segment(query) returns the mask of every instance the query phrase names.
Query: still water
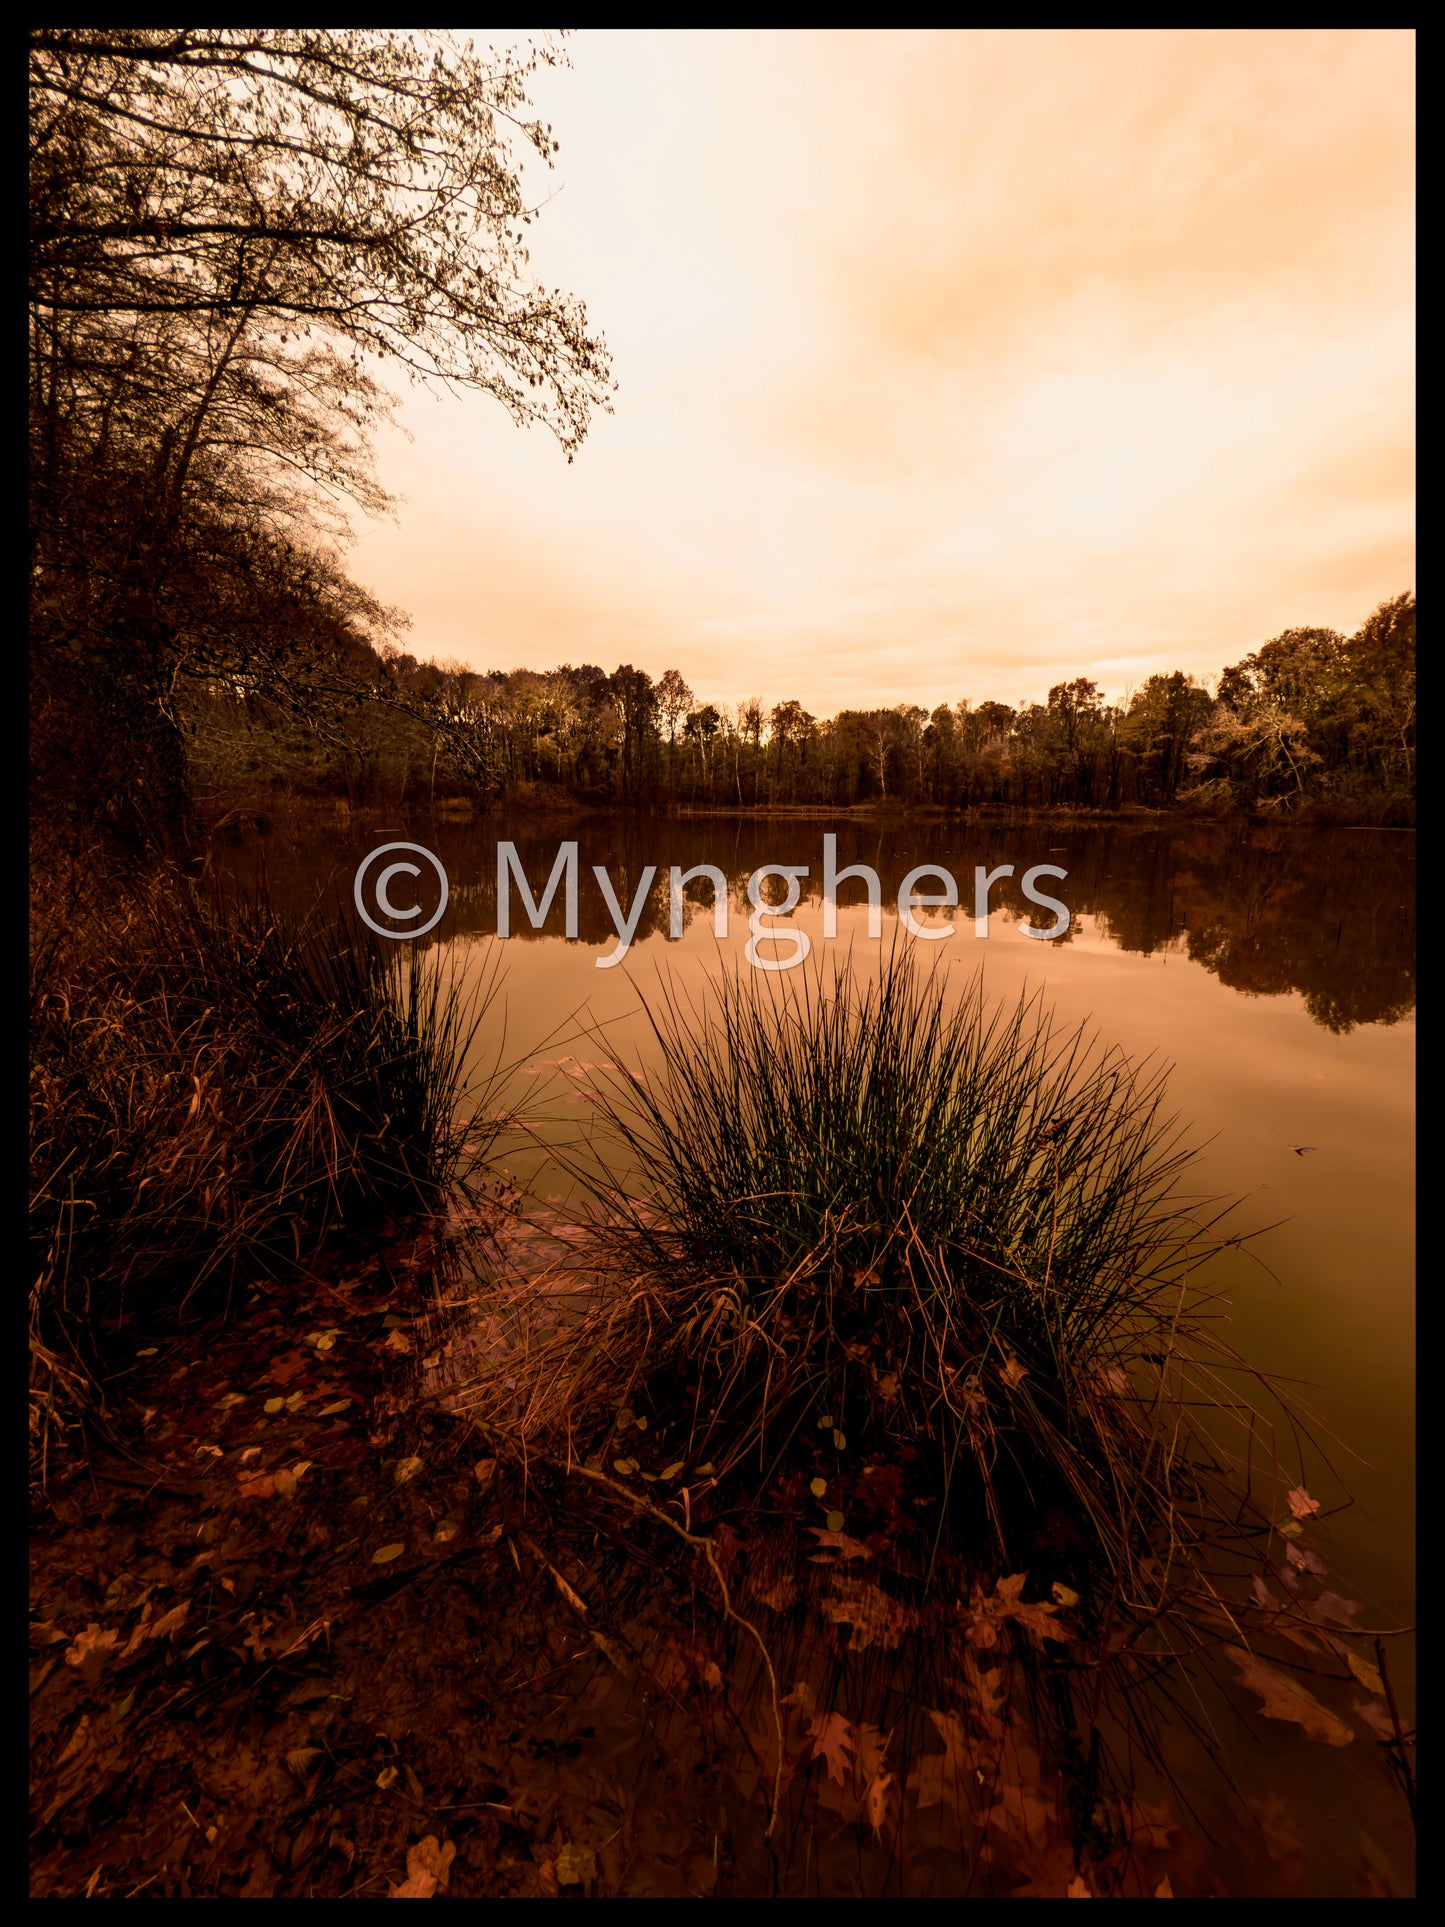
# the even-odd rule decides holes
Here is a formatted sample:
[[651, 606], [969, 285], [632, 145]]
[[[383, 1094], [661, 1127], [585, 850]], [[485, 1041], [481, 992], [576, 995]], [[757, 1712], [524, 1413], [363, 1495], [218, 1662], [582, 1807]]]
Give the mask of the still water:
[[[546, 1145], [585, 1146], [590, 1108], [580, 1067], [603, 1059], [644, 1073], [656, 1048], [643, 1007], [665, 985], [690, 995], [741, 961], [749, 936], [747, 878], [764, 864], [808, 866], [790, 924], [810, 937], [814, 964], [850, 950], [865, 969], [896, 934], [898, 885], [917, 865], [940, 864], [958, 880], [962, 909], [918, 911], [919, 921], [957, 925], [944, 941], [910, 939], [961, 986], [982, 965], [988, 992], [1010, 1002], [1022, 988], [1040, 989], [1061, 1020], [1087, 1022], [1106, 1042], [1171, 1063], [1171, 1103], [1200, 1148], [1194, 1189], [1239, 1200], [1234, 1226], [1267, 1228], [1246, 1254], [1226, 1253], [1211, 1271], [1231, 1301], [1232, 1340], [1250, 1362], [1292, 1383], [1335, 1440], [1336, 1481], [1306, 1446], [1299, 1482], [1351, 1500], [1329, 1523], [1330, 1567], [1378, 1626], [1413, 1624], [1414, 1390], [1413, 1239], [1414, 838], [1406, 833], [1201, 825], [1178, 828], [775, 818], [494, 817], [464, 821], [396, 816], [250, 831], [230, 854], [243, 870], [263, 861], [276, 898], [300, 905], [329, 883], [348, 897], [358, 861], [387, 839], [413, 839], [437, 854], [450, 884], [447, 911], [426, 942], [478, 978], [497, 956], [497, 843], [511, 841], [538, 897], [566, 840], [578, 843], [577, 937], [566, 938], [561, 888], [542, 929], [534, 930], [513, 892], [502, 988], [477, 1041], [478, 1063], [503, 1054], [511, 1075], [487, 1102], [526, 1118], [530, 1130], [503, 1138], [500, 1155], [526, 1190], [554, 1197], [565, 1181]], [[881, 877], [882, 938], [870, 943], [863, 886], [840, 886], [836, 940], [824, 941], [823, 833], [837, 831], [837, 865], [869, 864]], [[732, 899], [728, 936], [716, 936], [709, 889], [689, 887], [682, 936], [670, 937], [669, 869], [703, 864], [722, 870]], [[1069, 908], [1068, 932], [1047, 942], [1027, 937], [1024, 922], [1048, 928], [1054, 913], [1023, 900], [1020, 879], [1035, 864], [1064, 870], [1036, 886]], [[605, 868], [622, 914], [630, 912], [648, 864], [657, 866], [624, 961], [598, 968], [618, 948], [614, 920], [592, 866]], [[1015, 868], [992, 886], [988, 940], [973, 931], [975, 866]], [[428, 873], [392, 884], [392, 901], [432, 913], [438, 886]], [[1397, 1690], [1414, 1703], [1406, 1641], [1391, 1642]]]

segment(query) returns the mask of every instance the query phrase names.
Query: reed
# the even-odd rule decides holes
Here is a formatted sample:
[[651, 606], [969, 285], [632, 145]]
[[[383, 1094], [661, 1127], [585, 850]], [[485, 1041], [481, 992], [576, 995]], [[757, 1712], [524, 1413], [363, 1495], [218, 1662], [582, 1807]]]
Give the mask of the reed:
[[40, 883], [33, 908], [31, 1006], [31, 1300], [34, 1430], [49, 1438], [55, 1412], [84, 1408], [106, 1356], [147, 1319], [199, 1300], [210, 1307], [240, 1286], [283, 1274], [335, 1232], [428, 1204], [483, 1163], [495, 1130], [464, 1089], [469, 1046], [496, 988], [495, 971], [466, 995], [444, 965], [385, 946], [333, 906], [298, 920], [280, 916], [265, 897], [167, 868], [109, 891], [95, 881], [67, 893]]

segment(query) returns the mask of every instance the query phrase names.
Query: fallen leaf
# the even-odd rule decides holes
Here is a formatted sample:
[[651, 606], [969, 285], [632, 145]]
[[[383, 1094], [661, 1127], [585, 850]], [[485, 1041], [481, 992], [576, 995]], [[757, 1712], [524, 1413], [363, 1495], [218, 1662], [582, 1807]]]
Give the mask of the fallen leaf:
[[294, 1348], [271, 1362], [267, 1374], [275, 1383], [286, 1384], [304, 1370], [306, 1365], [306, 1356], [303, 1349]]
[[846, 1449], [847, 1441], [845, 1434], [840, 1430], [834, 1428], [833, 1435], [833, 1442], [835, 1446], [840, 1451]]
[[1066, 1897], [1073, 1898], [1085, 1898], [1094, 1897], [1082, 1876], [1076, 1874], [1066, 1890]]
[[1303, 1519], [1320, 1512], [1320, 1502], [1310, 1497], [1306, 1489], [1299, 1487], [1291, 1490], [1287, 1496], [1291, 1515], [1297, 1519]]
[[288, 1469], [283, 1467], [278, 1469], [272, 1474], [275, 1493], [284, 1498], [289, 1498], [294, 1496], [296, 1489], [296, 1480], [294, 1474]]
[[405, 1549], [404, 1542], [397, 1542], [382, 1546], [373, 1553], [371, 1563], [380, 1564], [392, 1561], [399, 1557]]
[[1017, 1358], [1010, 1354], [1005, 1363], [1000, 1369], [1000, 1374], [1008, 1385], [1012, 1388], [1016, 1388], [1027, 1375], [1027, 1369], [1020, 1364]]
[[1384, 1698], [1385, 1690], [1383, 1679], [1377, 1667], [1354, 1652], [1347, 1650], [1345, 1656], [1350, 1669], [1358, 1681], [1371, 1693]]
[[842, 1531], [845, 1523], [845, 1516], [842, 1512], [835, 1510], [830, 1510], [827, 1515], [826, 1522], [827, 1530], [834, 1533]]
[[831, 1622], [850, 1626], [849, 1652], [857, 1652], [875, 1644], [884, 1650], [897, 1650], [916, 1617], [900, 1602], [870, 1583], [840, 1573], [834, 1581], [831, 1593], [820, 1602], [820, 1610]]
[[477, 1461], [473, 1468], [473, 1478], [479, 1491], [484, 1491], [491, 1485], [496, 1473], [496, 1458], [484, 1458]]
[[457, 1523], [447, 1518], [438, 1523], [434, 1533], [434, 1540], [439, 1543], [444, 1543], [448, 1542], [456, 1537], [458, 1530]]
[[457, 1850], [453, 1842], [440, 1843], [435, 1836], [429, 1835], [407, 1851], [407, 1879], [401, 1884], [391, 1887], [388, 1898], [428, 1898], [447, 1888], [451, 1863]]
[[323, 1757], [322, 1749], [314, 1747], [298, 1747], [286, 1752], [286, 1763], [293, 1776], [303, 1781], [309, 1777], [317, 1764]]
[[1077, 1605], [1079, 1600], [1079, 1594], [1061, 1582], [1055, 1581], [1051, 1588], [1052, 1599], [1062, 1608], [1070, 1609]]
[[299, 1482], [304, 1475], [312, 1466], [313, 1462], [305, 1459], [295, 1462], [291, 1469], [292, 1478]]
[[393, 1482], [398, 1485], [410, 1482], [423, 1467], [424, 1461], [420, 1456], [408, 1456], [398, 1462], [394, 1470]]
[[266, 1400], [262, 1410], [268, 1415], [273, 1415], [282, 1411], [285, 1405], [285, 1399], [279, 1395]]
[[835, 1711], [817, 1717], [810, 1723], [809, 1734], [813, 1742], [810, 1758], [824, 1757], [828, 1776], [842, 1786], [851, 1768], [856, 1745], [851, 1723]]
[[1286, 1549], [1286, 1557], [1289, 1564], [1308, 1571], [1322, 1577], [1327, 1574], [1328, 1568], [1324, 1561], [1309, 1548], [1292, 1543]]
[[1384, 1709], [1375, 1702], [1356, 1698], [1351, 1703], [1352, 1710], [1380, 1740], [1392, 1743], [1395, 1737], [1393, 1724]]
[[701, 1465], [697, 1469], [698, 1475], [702, 1477], [710, 1477], [715, 1475], [716, 1471], [716, 1465], [709, 1461]]
[[566, 1886], [589, 1885], [596, 1877], [597, 1869], [595, 1856], [591, 1849], [569, 1842], [562, 1847], [557, 1856], [555, 1867], [556, 1878], [559, 1885]]
[[410, 1355], [414, 1348], [411, 1340], [401, 1328], [392, 1328], [385, 1340], [382, 1348], [399, 1355]]
[[1172, 1887], [1167, 1872], [1157, 1886], [1153, 1898], [1174, 1898]]
[[74, 1637], [64, 1656], [67, 1665], [80, 1670], [87, 1684], [94, 1684], [105, 1662], [119, 1643], [119, 1633], [113, 1628], [102, 1629], [97, 1622], [92, 1622]]
[[238, 1493], [244, 1499], [259, 1499], [272, 1497], [275, 1489], [272, 1474], [259, 1471], [242, 1471], [238, 1478]]
[[621, 1458], [614, 1461], [614, 1471], [623, 1476], [627, 1476], [638, 1471], [638, 1465], [636, 1461], [629, 1458]]
[[1267, 1665], [1243, 1648], [1228, 1646], [1224, 1649], [1234, 1663], [1240, 1683], [1261, 1698], [1263, 1716], [1298, 1724], [1308, 1737], [1336, 1747], [1349, 1744], [1354, 1736], [1350, 1728], [1295, 1680]]
[[187, 1618], [189, 1611], [189, 1601], [183, 1601], [149, 1624], [148, 1635], [151, 1639], [164, 1637], [177, 1631]]
[[897, 1395], [899, 1382], [896, 1374], [892, 1372], [887, 1372], [878, 1380], [878, 1390], [881, 1397], [885, 1400], [890, 1400]]
[[398, 1769], [393, 1765], [387, 1765], [376, 1776], [375, 1784], [381, 1791], [388, 1791], [397, 1781], [399, 1777]]
[[672, 1481], [684, 1468], [685, 1462], [677, 1462], [664, 1469], [660, 1476], [663, 1481]]
[[318, 1416], [324, 1418], [336, 1415], [348, 1409], [351, 1403], [351, 1399], [343, 1399], [333, 1402], [320, 1409]]
[[823, 1478], [819, 1477], [811, 1480], [810, 1491], [814, 1497], [821, 1500], [826, 1495], [827, 1483]]
[[585, 1602], [554, 1567], [548, 1567], [561, 1596], [579, 1615], [585, 1617], [588, 1609]]
[[838, 1552], [840, 1563], [855, 1559], [868, 1560], [872, 1555], [866, 1543], [855, 1539], [840, 1531], [816, 1528], [808, 1528], [822, 1549], [832, 1549]]

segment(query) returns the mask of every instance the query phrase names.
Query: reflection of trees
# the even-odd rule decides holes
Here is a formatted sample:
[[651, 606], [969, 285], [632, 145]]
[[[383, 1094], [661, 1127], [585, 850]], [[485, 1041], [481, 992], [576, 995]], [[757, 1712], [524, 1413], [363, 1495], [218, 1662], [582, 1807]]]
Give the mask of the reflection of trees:
[[[889, 828], [845, 821], [836, 826], [838, 868], [866, 863], [880, 875], [885, 910], [892, 908], [902, 877], [916, 865], [938, 860], [959, 883], [961, 928], [970, 924], [974, 864], [1015, 863], [1014, 877], [994, 883], [990, 899], [996, 916], [1048, 924], [1051, 915], [1022, 896], [1021, 877], [1033, 865], [1051, 862], [1067, 870], [1067, 880], [1042, 879], [1042, 889], [1068, 903], [1074, 919], [1067, 943], [1087, 917], [1120, 949], [1145, 956], [1178, 947], [1233, 989], [1248, 995], [1301, 994], [1314, 1021], [1334, 1031], [1399, 1020], [1414, 1008], [1414, 837], [1391, 832], [1198, 825], [1176, 832], [1119, 825], [1077, 829], [1027, 823], [958, 828], [916, 823]], [[716, 865], [728, 879], [732, 920], [747, 919], [747, 878], [768, 862], [809, 863], [803, 900], [821, 900], [823, 818], [814, 823], [738, 816], [694, 821], [621, 817], [432, 824], [409, 833], [436, 850], [449, 874], [452, 906], [444, 929], [459, 935], [490, 935], [496, 930], [496, 842], [510, 835], [538, 897], [565, 837], [579, 842], [578, 938], [589, 945], [607, 945], [617, 934], [591, 869], [606, 868], [622, 905], [629, 909], [649, 863], [657, 870], [638, 922], [635, 947], [668, 938], [670, 866]], [[274, 895], [297, 909], [313, 898], [325, 867], [333, 862], [346, 897], [356, 860], [381, 836], [362, 837], [322, 859], [313, 844], [285, 846], [279, 834], [265, 841], [265, 861]], [[563, 932], [560, 890], [543, 931], [533, 931], [514, 893], [510, 928], [520, 941]], [[703, 882], [686, 886], [684, 918], [711, 926], [712, 890]], [[862, 884], [840, 885], [840, 910], [866, 902]]]

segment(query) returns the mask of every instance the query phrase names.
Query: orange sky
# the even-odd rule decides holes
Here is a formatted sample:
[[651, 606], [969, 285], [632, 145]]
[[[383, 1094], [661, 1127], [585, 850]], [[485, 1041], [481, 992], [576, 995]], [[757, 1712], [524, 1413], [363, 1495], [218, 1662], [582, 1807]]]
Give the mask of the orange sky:
[[1380, 599], [1413, 585], [1413, 35], [1395, 31], [577, 33], [571, 71], [544, 77], [535, 98], [562, 142], [553, 198], [533, 232], [538, 278], [575, 289], [608, 339], [621, 389], [570, 469], [546, 433], [517, 431], [493, 402], [409, 392], [381, 448], [382, 480], [404, 497], [396, 522], [364, 525], [353, 557], [357, 577], [414, 617], [409, 648], [486, 669], [584, 662], [679, 668], [702, 699], [797, 698], [820, 716], [847, 705], [1043, 697], [1051, 681], [1087, 673], [1115, 697], [1157, 668], [1210, 674], [1288, 624], [1354, 626]]

